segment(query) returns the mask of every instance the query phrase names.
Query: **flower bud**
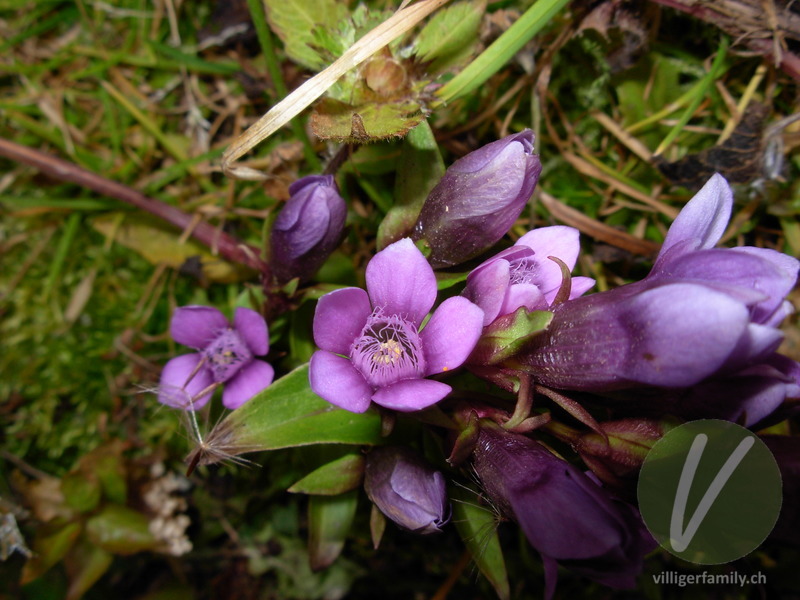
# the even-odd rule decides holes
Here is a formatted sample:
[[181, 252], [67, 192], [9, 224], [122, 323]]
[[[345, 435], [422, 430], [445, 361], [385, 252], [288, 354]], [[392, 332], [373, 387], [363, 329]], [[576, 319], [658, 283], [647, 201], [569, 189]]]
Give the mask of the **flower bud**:
[[340, 242], [347, 212], [345, 202], [339, 194], [333, 175], [307, 176], [296, 181], [289, 187], [290, 197], [273, 224], [270, 241], [273, 273], [280, 284], [297, 277], [303, 282], [310, 280]]
[[376, 447], [367, 455], [365, 471], [365, 490], [371, 501], [389, 518], [402, 527], [417, 533], [426, 534], [438, 532], [449, 521], [449, 506], [447, 502], [445, 481], [441, 472], [435, 470], [413, 451], [407, 447]]
[[610, 587], [631, 588], [642, 568], [644, 555], [656, 545], [634, 507], [615, 498], [604, 488], [573, 465], [556, 456], [543, 445], [525, 436], [509, 432], [484, 420], [473, 457], [473, 467], [486, 493], [497, 508], [506, 516], [519, 524], [531, 545], [538, 550], [544, 561], [546, 580], [546, 597], [552, 597], [558, 564]]
[[488, 249], [507, 233], [531, 197], [541, 171], [539, 156], [533, 154], [533, 133], [528, 129], [482, 147], [461, 158], [451, 165], [426, 199], [414, 228], [412, 236], [415, 241], [426, 240], [431, 249], [428, 259], [434, 268], [453, 266], [476, 256]]

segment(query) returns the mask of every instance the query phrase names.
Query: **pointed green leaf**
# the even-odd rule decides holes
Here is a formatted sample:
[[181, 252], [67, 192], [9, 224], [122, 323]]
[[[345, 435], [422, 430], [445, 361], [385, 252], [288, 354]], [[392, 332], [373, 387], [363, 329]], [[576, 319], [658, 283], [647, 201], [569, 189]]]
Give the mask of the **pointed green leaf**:
[[97, 546], [110, 553], [125, 555], [158, 548], [162, 544], [149, 530], [149, 519], [141, 513], [120, 505], [109, 504], [101, 512], [89, 519], [86, 524], [86, 530], [89, 540]]
[[279, 379], [240, 408], [232, 412], [212, 430], [205, 440], [204, 445], [196, 449], [189, 460], [198, 460], [200, 464], [211, 464], [219, 461], [226, 457], [250, 452], [325, 443], [335, 443], [359, 445], [382, 444], [380, 415], [372, 409], [359, 414], [336, 408], [312, 392], [308, 380], [308, 365], [303, 365]]
[[477, 0], [470, 2], [461, 2], [453, 4], [437, 12], [419, 34], [416, 41], [416, 54], [419, 59], [426, 62], [433, 62], [429, 72], [434, 73], [442, 71], [456, 64], [462, 59], [468, 56], [478, 39], [479, 26], [486, 7], [486, 0]]
[[313, 30], [317, 27], [331, 27], [347, 16], [347, 8], [345, 4], [334, 0], [264, 0], [267, 10], [267, 19], [272, 30], [283, 42], [287, 54], [294, 62], [314, 70], [320, 70], [327, 62], [320, 53], [308, 44], [314, 40]]
[[84, 539], [72, 549], [65, 559], [65, 563], [70, 582], [66, 596], [66, 600], [78, 600], [96, 583], [109, 568], [113, 560], [113, 555], [106, 551], [89, 543]]
[[510, 598], [510, 589], [507, 572], [497, 532], [495, 515], [490, 511], [478, 505], [478, 499], [476, 495], [462, 488], [452, 485], [449, 489], [449, 496], [453, 501], [453, 522], [477, 566], [492, 584], [501, 600], [506, 600]]
[[318, 571], [331, 565], [342, 551], [346, 537], [349, 532], [356, 512], [358, 495], [356, 490], [336, 496], [311, 496], [309, 500], [308, 514], [309, 518], [309, 558], [312, 570]]
[[365, 460], [362, 454], [353, 452], [316, 469], [290, 487], [287, 491], [294, 493], [300, 493], [314, 495], [338, 495], [353, 490], [360, 486], [363, 478]]
[[66, 555], [77, 539], [81, 531], [81, 523], [69, 523], [57, 530], [39, 534], [32, 543], [33, 557], [27, 561], [22, 570], [20, 584], [24, 585], [40, 577]]

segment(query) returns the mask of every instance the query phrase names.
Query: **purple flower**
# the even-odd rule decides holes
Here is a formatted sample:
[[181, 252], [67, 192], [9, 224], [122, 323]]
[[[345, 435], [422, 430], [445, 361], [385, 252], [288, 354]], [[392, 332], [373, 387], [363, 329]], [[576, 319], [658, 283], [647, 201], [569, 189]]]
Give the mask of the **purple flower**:
[[614, 498], [609, 492], [575, 466], [557, 457], [541, 444], [525, 436], [508, 432], [488, 421], [482, 421], [476, 447], [473, 454], [473, 467], [492, 504], [506, 516], [519, 524], [532, 546], [541, 554], [545, 566], [546, 584], [546, 597], [551, 598], [555, 589], [558, 564], [608, 586], [616, 588], [632, 588], [643, 565], [643, 556], [657, 545], [648, 532], [635, 508]]
[[[560, 266], [547, 257], [553, 256], [565, 263], [570, 270], [575, 267], [580, 249], [578, 229], [564, 226], [551, 226], [530, 231], [519, 239], [514, 246], [502, 251], [473, 270], [468, 277], [463, 295], [479, 306], [484, 312], [484, 326], [489, 325], [498, 317], [512, 313], [524, 305], [529, 310], [547, 310], [553, 302], [563, 282], [563, 277]], [[571, 299], [580, 296], [595, 284], [594, 279], [583, 277], [571, 278]]]
[[541, 171], [541, 164], [537, 155], [533, 155], [533, 133], [528, 129], [479, 148], [456, 161], [448, 168], [440, 182], [435, 186], [424, 203], [413, 231], [414, 240], [426, 239], [432, 251], [428, 259], [435, 269], [461, 263], [487, 250], [508, 232], [531, 197]]
[[[539, 383], [558, 388], [599, 392], [645, 386], [686, 389], [712, 377], [729, 376], [770, 362], [784, 335], [775, 327], [791, 308], [785, 298], [794, 285], [800, 264], [796, 259], [772, 250], [756, 248], [713, 249], [725, 228], [732, 208], [732, 194], [725, 180], [716, 174], [680, 213], [668, 234], [651, 274], [644, 280], [609, 291], [571, 300], [553, 309], [554, 317], [547, 331], [517, 358], [517, 367], [532, 373]], [[787, 375], [781, 381], [790, 383]]]
[[312, 278], [341, 240], [347, 209], [344, 201], [339, 194], [333, 175], [303, 177], [295, 182], [288, 188], [291, 196], [282, 209], [273, 225], [270, 240], [272, 266], [275, 277], [282, 283], [297, 277], [303, 282]]
[[437, 533], [449, 521], [449, 508], [446, 495], [446, 485], [442, 473], [434, 469], [412, 450], [406, 447], [396, 446], [392, 447], [376, 447], [367, 454], [364, 485], [367, 495], [383, 514], [402, 527], [411, 531], [422, 534]]
[[241, 307], [236, 309], [232, 326], [220, 311], [213, 307], [197, 306], [179, 307], [173, 315], [170, 326], [170, 333], [175, 341], [200, 351], [171, 359], [165, 366], [162, 372], [159, 386], [158, 401], [174, 408], [197, 410], [208, 402], [216, 385], [225, 384], [222, 398], [224, 406], [230, 409], [236, 409], [271, 384], [275, 373], [271, 365], [253, 357], [267, 354], [269, 347], [269, 337], [267, 325], [262, 316], [253, 310]]
[[434, 303], [437, 293], [436, 280], [432, 269], [419, 250], [407, 238], [390, 245], [372, 258], [366, 269], [367, 292], [359, 288], [344, 288], [323, 296], [317, 306], [313, 326], [315, 340], [320, 349], [311, 357], [309, 375], [312, 390], [327, 401], [352, 412], [365, 412], [372, 401], [385, 407], [401, 411], [413, 411], [425, 408], [441, 400], [451, 391], [451, 387], [441, 382], [424, 378], [457, 368], [467, 359], [482, 331], [483, 312], [463, 297], [450, 298], [441, 303], [421, 332], [419, 327]]

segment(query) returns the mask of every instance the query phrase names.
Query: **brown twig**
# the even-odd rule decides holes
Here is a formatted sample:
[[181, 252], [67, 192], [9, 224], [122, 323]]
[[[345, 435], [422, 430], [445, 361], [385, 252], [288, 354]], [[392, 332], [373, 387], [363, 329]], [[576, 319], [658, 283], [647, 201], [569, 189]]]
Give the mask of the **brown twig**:
[[59, 158], [7, 140], [0, 138], [0, 156], [34, 167], [43, 173], [58, 180], [74, 183], [103, 195], [128, 203], [158, 217], [182, 230], [192, 227], [191, 236], [228, 261], [238, 263], [257, 270], [267, 279], [269, 274], [269, 265], [259, 258], [260, 250], [256, 247], [240, 242], [233, 237], [204, 221], [195, 223], [192, 215], [184, 212], [177, 208], [146, 196], [131, 188], [91, 172], [79, 166]]

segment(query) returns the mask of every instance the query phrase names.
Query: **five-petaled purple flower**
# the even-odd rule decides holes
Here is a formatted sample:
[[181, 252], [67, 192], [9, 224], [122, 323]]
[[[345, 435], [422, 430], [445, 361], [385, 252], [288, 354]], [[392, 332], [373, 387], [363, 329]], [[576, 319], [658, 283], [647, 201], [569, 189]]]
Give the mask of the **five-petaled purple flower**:
[[175, 341], [200, 351], [171, 359], [163, 369], [159, 385], [158, 400], [162, 403], [175, 408], [197, 410], [207, 403], [217, 385], [225, 383], [222, 400], [225, 407], [232, 409], [238, 408], [255, 395], [270, 385], [274, 377], [274, 371], [271, 365], [253, 357], [267, 354], [269, 347], [269, 332], [264, 318], [254, 310], [240, 307], [236, 309], [233, 326], [217, 308], [202, 306], [188, 306], [178, 308], [173, 315], [170, 326], [170, 333]]
[[540, 384], [563, 389], [603, 392], [646, 387], [680, 389], [667, 398], [656, 390], [654, 399], [660, 408], [682, 416], [685, 410], [673, 410], [688, 391], [706, 388], [697, 402], [684, 402], [687, 410], [711, 408], [715, 404], [728, 406], [725, 413], [705, 412], [705, 417], [737, 419], [746, 415], [746, 423], [753, 424], [774, 410], [785, 398], [798, 396], [797, 363], [775, 353], [784, 335], [776, 326], [792, 310], [785, 298], [796, 283], [800, 261], [771, 249], [744, 247], [725, 249], [714, 248], [726, 228], [732, 209], [732, 193], [725, 179], [716, 174], [681, 211], [670, 229], [651, 273], [644, 280], [608, 291], [571, 300], [553, 309], [554, 316], [549, 328], [515, 359], [516, 367], [531, 373]]
[[[533, 230], [521, 237], [514, 246], [502, 251], [473, 270], [468, 277], [463, 295], [479, 306], [484, 312], [484, 325], [490, 325], [497, 317], [512, 313], [523, 306], [530, 310], [546, 310], [551, 306], [563, 283], [563, 276], [560, 266], [548, 257], [552, 256], [559, 259], [571, 270], [576, 264], [580, 249], [578, 229], [564, 226], [552, 226]], [[586, 277], [571, 278], [571, 298], [579, 297], [594, 285], [594, 280]]]
[[372, 401], [385, 407], [401, 411], [415, 411], [431, 406], [445, 397], [452, 390], [449, 385], [425, 377], [446, 372], [462, 365], [474, 347], [482, 331], [483, 312], [464, 297], [449, 298], [441, 304], [421, 331], [420, 326], [435, 302], [437, 291], [436, 279], [431, 267], [409, 238], [390, 245], [372, 258], [366, 269], [366, 291], [359, 288], [344, 288], [323, 296], [317, 306], [313, 325], [314, 339], [320, 349], [311, 357], [309, 375], [312, 391], [331, 403], [352, 412], [365, 412]]

